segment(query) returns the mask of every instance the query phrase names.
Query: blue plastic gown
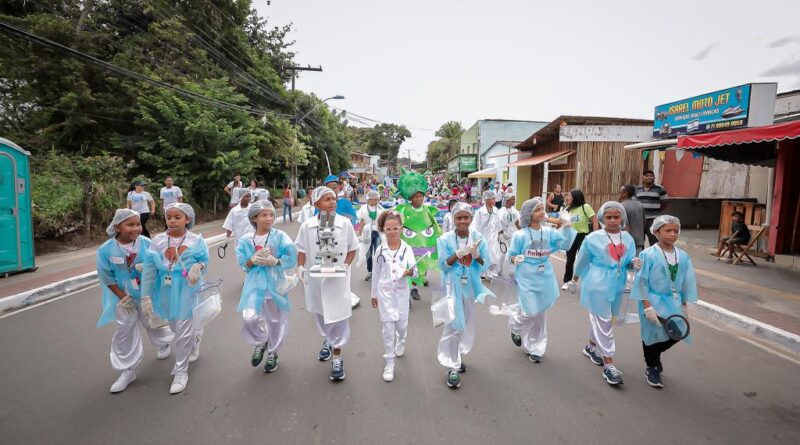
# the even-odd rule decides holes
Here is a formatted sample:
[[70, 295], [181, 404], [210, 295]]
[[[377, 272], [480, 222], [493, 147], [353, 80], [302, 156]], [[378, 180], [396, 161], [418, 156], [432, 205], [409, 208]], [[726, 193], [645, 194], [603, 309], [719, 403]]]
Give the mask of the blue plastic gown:
[[[461, 331], [465, 330], [465, 321], [463, 299], [468, 298], [484, 303], [486, 296], [495, 297], [494, 293], [484, 286], [481, 281], [481, 274], [491, 266], [488, 247], [486, 242], [481, 242], [479, 247], [480, 255], [485, 264], [481, 265], [476, 261], [472, 261], [470, 266], [465, 266], [457, 261], [450, 267], [446, 260], [456, 253], [458, 247], [455, 231], [444, 234], [437, 242], [438, 261], [442, 274], [442, 283], [451, 285], [455, 296], [455, 320], [448, 325], [453, 329]], [[482, 237], [479, 232], [470, 230], [468, 240], [469, 244]], [[462, 285], [461, 276], [467, 276], [467, 282]], [[463, 239], [460, 247], [464, 246]]]
[[[120, 248], [114, 238], [110, 239], [100, 246], [96, 254], [96, 266], [99, 280], [102, 290], [102, 312], [97, 324], [97, 328], [112, 322], [116, 319], [115, 309], [119, 299], [114, 293], [109, 290], [108, 285], [116, 284], [136, 300], [140, 300], [141, 274], [135, 270], [134, 266], [143, 262], [150, 245], [150, 239], [144, 236], [139, 236], [136, 241], [137, 253], [132, 264], [128, 267], [125, 259], [127, 253]], [[138, 280], [138, 287], [134, 288], [132, 280]]]
[[[350, 219], [352, 225], [355, 226], [358, 222], [357, 212], [351, 201], [343, 197], [338, 197], [337, 202], [336, 213], [340, 215], [344, 216]], [[314, 208], [313, 214], [316, 215], [319, 213], [319, 209]]]
[[287, 295], [279, 294], [276, 290], [285, 280], [285, 271], [295, 267], [297, 259], [297, 250], [293, 242], [285, 232], [272, 227], [267, 246], [274, 257], [280, 259], [280, 264], [272, 267], [255, 265], [249, 269], [246, 265], [247, 261], [257, 252], [253, 241], [254, 233], [250, 233], [242, 237], [239, 242], [236, 251], [237, 262], [247, 274], [244, 283], [237, 311], [241, 312], [250, 309], [261, 315], [264, 299], [273, 299], [279, 310], [284, 311], [289, 311], [291, 306]]
[[[187, 279], [183, 277], [181, 263], [177, 261], [171, 272], [171, 285], [164, 285], [164, 277], [170, 272], [165, 263], [164, 252], [160, 252], [150, 249], [147, 253], [144, 266], [142, 289], [142, 295], [151, 295], [154, 310], [161, 318], [168, 321], [185, 320], [192, 318], [192, 311], [198, 302], [196, 293], [204, 283], [202, 276], [195, 286], [190, 286]], [[200, 236], [194, 245], [184, 251], [180, 256], [187, 271], [195, 264], [199, 263], [205, 265], [204, 276], [209, 260], [209, 251], [204, 239]], [[164, 233], [157, 236], [166, 236]]]
[[[698, 301], [696, 276], [692, 261], [688, 254], [683, 250], [673, 247], [678, 253], [678, 268], [675, 283], [678, 299], [673, 298], [672, 285], [667, 263], [661, 250], [658, 246], [651, 246], [640, 253], [639, 257], [642, 261], [642, 269], [636, 273], [635, 279], [631, 291], [631, 299], [639, 301], [638, 306], [640, 318], [640, 327], [643, 342], [647, 345], [667, 341], [669, 338], [663, 328], [647, 320], [644, 315], [644, 307], [642, 301], [647, 299], [658, 315], [663, 318], [677, 314], [682, 314], [682, 304]], [[687, 337], [684, 341], [690, 341], [691, 337]]]
[[[540, 232], [529, 227], [514, 232], [507, 255], [509, 259], [521, 255], [525, 255], [525, 261], [515, 267], [515, 273], [518, 289], [517, 293], [520, 306], [524, 314], [533, 315], [552, 307], [560, 294], [559, 287], [549, 258], [550, 254], [558, 250], [569, 250], [576, 237], [577, 232], [569, 226], [556, 231], [551, 227], [543, 227]], [[540, 271], [540, 265], [544, 265], [544, 269]]]
[[610, 315], [618, 315], [626, 279], [626, 272], [636, 254], [634, 239], [626, 232], [621, 232], [625, 250], [618, 264], [609, 251], [610, 242], [605, 230], [598, 230], [591, 233], [586, 237], [578, 253], [575, 264], [574, 274], [580, 278], [581, 286], [581, 294], [580, 299], [581, 305], [597, 316], [606, 317]]

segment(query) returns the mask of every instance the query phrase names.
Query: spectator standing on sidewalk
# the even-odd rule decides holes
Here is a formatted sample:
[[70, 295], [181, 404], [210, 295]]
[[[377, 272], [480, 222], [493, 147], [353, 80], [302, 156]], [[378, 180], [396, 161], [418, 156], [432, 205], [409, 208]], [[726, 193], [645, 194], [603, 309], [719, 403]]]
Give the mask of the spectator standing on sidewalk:
[[570, 215], [571, 225], [577, 232], [576, 237], [570, 248], [566, 254], [566, 264], [562, 290], [568, 290], [568, 282], [572, 279], [574, 266], [576, 257], [585, 237], [591, 232], [599, 228], [597, 217], [592, 207], [585, 202], [585, 198], [583, 192], [578, 189], [573, 189], [565, 196], [566, 210]]
[[645, 214], [645, 220], [644, 231], [649, 241], [650, 246], [655, 245], [658, 241], [657, 237], [651, 233], [650, 228], [655, 219], [661, 212], [667, 208], [668, 202], [668, 195], [666, 190], [659, 185], [655, 184], [655, 175], [653, 170], [644, 170], [642, 178], [642, 184], [635, 188], [636, 198], [641, 203], [644, 208]]
[[283, 219], [285, 224], [288, 214], [289, 221], [292, 222], [292, 208], [294, 204], [294, 198], [290, 184], [284, 184], [283, 197]]
[[243, 184], [241, 180], [241, 175], [235, 174], [232, 181], [226, 185], [224, 189], [225, 193], [227, 193], [230, 197], [229, 208], [235, 207], [239, 203], [237, 197], [233, 192], [235, 188], [242, 188]]
[[139, 212], [142, 229], [142, 234], [150, 239], [150, 234], [146, 227], [146, 224], [151, 214], [155, 212], [155, 202], [151, 195], [146, 191], [144, 189], [146, 185], [144, 181], [138, 180], [133, 183], [133, 189], [127, 193], [127, 208]]
[[618, 199], [625, 209], [628, 223], [623, 230], [627, 231], [633, 238], [635, 242], [637, 256], [644, 248], [644, 209], [641, 203], [636, 198], [635, 187], [631, 185], [625, 185], [620, 188]]
[[174, 182], [172, 176], [167, 176], [165, 179], [165, 186], [160, 189], [159, 195], [162, 202], [162, 210], [166, 209], [167, 205], [177, 202], [183, 202], [183, 195], [182, 190], [178, 186], [174, 186]]
[[555, 212], [559, 212], [564, 205], [565, 201], [564, 196], [562, 192], [562, 188], [560, 184], [555, 184], [554, 191], [547, 195], [547, 207], [546, 211], [549, 213]]

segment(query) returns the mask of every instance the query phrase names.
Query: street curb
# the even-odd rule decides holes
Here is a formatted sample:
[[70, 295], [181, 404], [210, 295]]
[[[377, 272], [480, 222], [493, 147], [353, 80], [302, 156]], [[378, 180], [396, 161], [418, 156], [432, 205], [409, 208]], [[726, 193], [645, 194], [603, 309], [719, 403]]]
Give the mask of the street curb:
[[779, 328], [743, 315], [736, 313], [722, 307], [700, 300], [695, 303], [696, 310], [707, 318], [727, 324], [744, 330], [754, 336], [769, 342], [776, 344], [797, 354], [800, 354], [800, 335], [789, 332]]

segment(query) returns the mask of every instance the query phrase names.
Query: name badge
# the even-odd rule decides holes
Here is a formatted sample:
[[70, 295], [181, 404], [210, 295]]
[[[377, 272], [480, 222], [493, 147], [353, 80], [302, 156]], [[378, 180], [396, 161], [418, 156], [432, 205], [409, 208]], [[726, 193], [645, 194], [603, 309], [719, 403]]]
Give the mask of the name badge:
[[543, 258], [549, 256], [551, 250], [547, 249], [527, 249], [525, 254], [527, 257], [538, 258]]
[[461, 282], [462, 284], [466, 284], [467, 282], [467, 276], [461, 276]]
[[675, 289], [673, 289], [672, 292], [673, 299], [676, 301], [680, 300], [680, 297], [678, 291]]
[[171, 286], [172, 282], [172, 278], [171, 275], [165, 275], [163, 280], [163, 284], [166, 286]]
[[120, 265], [125, 264], [125, 259], [124, 257], [112, 256], [110, 258], [110, 262], [113, 264]]
[[544, 263], [540, 264], [539, 263], [538, 269], [538, 273], [543, 273], [545, 271], [545, 267]]

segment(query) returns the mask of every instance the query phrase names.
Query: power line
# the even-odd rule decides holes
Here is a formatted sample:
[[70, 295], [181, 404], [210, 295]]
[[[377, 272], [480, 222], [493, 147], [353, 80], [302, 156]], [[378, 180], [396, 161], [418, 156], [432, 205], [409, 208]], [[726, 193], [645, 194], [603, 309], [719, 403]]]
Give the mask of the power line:
[[217, 107], [246, 112], [255, 115], [264, 115], [266, 110], [260, 110], [227, 102], [197, 93], [154, 79], [128, 69], [117, 66], [43, 37], [25, 31], [0, 20], [0, 32], [13, 37], [19, 38], [62, 54], [100, 67], [124, 76], [150, 84], [157, 87], [171, 90], [185, 97], [194, 99]]

